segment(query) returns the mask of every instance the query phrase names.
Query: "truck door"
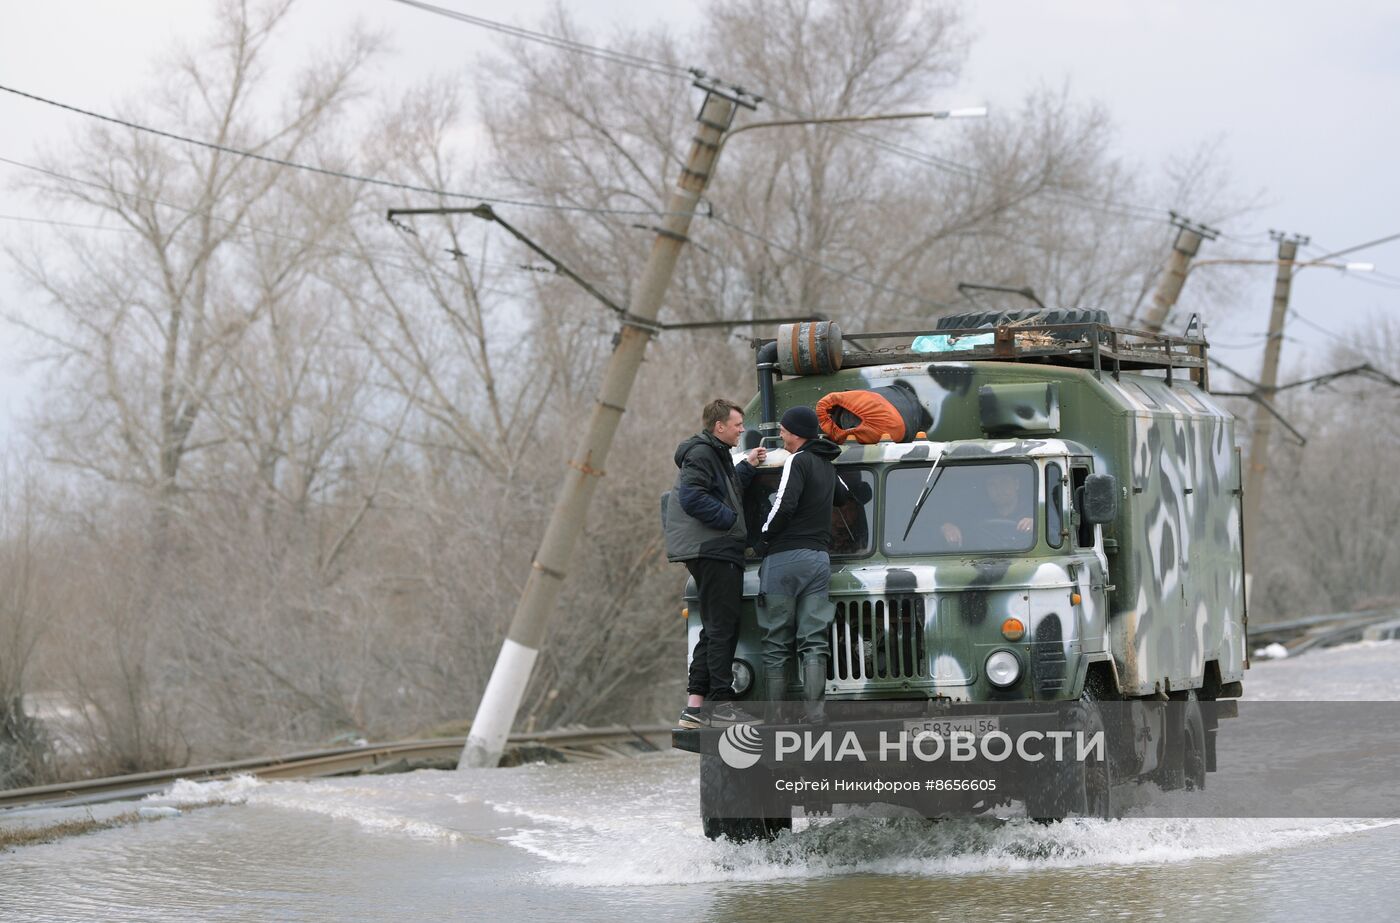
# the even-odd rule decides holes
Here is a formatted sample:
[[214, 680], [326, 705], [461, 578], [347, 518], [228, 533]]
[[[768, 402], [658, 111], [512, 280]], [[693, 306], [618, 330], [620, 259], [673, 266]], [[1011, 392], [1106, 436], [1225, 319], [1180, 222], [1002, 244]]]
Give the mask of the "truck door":
[[1108, 566], [1103, 547], [1101, 526], [1087, 522], [1082, 512], [1082, 493], [1086, 480], [1093, 471], [1093, 460], [1085, 455], [1070, 458], [1070, 494], [1072, 501], [1070, 533], [1072, 576], [1080, 602], [1073, 607], [1078, 625], [1078, 635], [1082, 639], [1083, 651], [1105, 650], [1105, 632], [1108, 612], [1107, 585]]

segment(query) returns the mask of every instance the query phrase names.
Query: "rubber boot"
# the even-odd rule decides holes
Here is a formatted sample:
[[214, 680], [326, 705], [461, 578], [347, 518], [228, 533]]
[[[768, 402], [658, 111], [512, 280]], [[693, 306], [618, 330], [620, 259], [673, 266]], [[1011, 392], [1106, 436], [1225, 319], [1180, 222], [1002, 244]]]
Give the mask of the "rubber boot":
[[788, 676], [787, 666], [775, 668], [771, 667], [765, 668], [764, 675], [764, 687], [763, 694], [769, 708], [765, 716], [767, 724], [780, 724], [788, 722], [783, 704], [787, 698]]
[[816, 656], [804, 659], [802, 663], [802, 677], [805, 719], [807, 723], [816, 724], [826, 723], [824, 706], [825, 686], [827, 679], [827, 657]]

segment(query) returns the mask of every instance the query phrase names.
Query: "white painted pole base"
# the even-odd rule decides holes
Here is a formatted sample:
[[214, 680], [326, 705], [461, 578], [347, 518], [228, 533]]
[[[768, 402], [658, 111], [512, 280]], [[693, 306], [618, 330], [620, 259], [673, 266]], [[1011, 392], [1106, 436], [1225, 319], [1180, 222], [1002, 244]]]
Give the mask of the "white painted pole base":
[[458, 765], [458, 769], [491, 768], [498, 766], [514, 719], [531, 675], [539, 651], [508, 639], [504, 643], [487, 685]]

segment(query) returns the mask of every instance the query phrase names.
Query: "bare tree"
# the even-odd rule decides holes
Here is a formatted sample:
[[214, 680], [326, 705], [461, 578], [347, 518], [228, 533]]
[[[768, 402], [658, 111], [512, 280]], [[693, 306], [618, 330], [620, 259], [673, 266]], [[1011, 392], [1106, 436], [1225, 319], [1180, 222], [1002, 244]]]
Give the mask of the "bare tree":
[[[1400, 432], [1393, 422], [1400, 411], [1400, 388], [1378, 376], [1352, 376], [1288, 394], [1281, 403], [1285, 416], [1308, 438], [1301, 446], [1276, 432], [1262, 530], [1259, 536], [1261, 571], [1254, 577], [1257, 590], [1250, 617], [1265, 621], [1318, 612], [1343, 611], [1374, 604], [1400, 605], [1400, 548], [1392, 537], [1394, 520], [1400, 508], [1400, 486], [1378, 462], [1400, 452]], [[1337, 342], [1321, 360], [1294, 372], [1298, 379], [1368, 363], [1394, 380], [1400, 380], [1395, 348], [1400, 347], [1400, 324], [1384, 316], [1366, 320], [1352, 335], [1328, 331]], [[1307, 327], [1309, 335], [1322, 333]]]
[[[21, 321], [48, 344], [57, 361], [54, 394], [41, 430], [51, 460], [156, 497], [156, 535], [165, 528], [181, 494], [189, 485], [189, 462], [226, 438], [207, 422], [209, 405], [226, 388], [238, 347], [278, 304], [297, 297], [305, 278], [307, 256], [338, 217], [301, 209], [289, 216], [285, 204], [294, 184], [286, 170], [216, 149], [181, 146], [134, 131], [99, 123], [86, 129], [73, 149], [81, 154], [49, 158], [53, 173], [38, 189], [52, 200], [102, 213], [134, 232], [99, 250], [70, 239], [59, 257], [38, 250], [14, 254], [29, 281], [47, 296], [53, 309]], [[292, 1], [279, 0], [251, 10], [245, 3], [223, 0], [208, 48], [181, 54], [172, 63], [170, 81], [146, 103], [122, 107], [137, 120], [175, 125], [209, 142], [291, 160], [325, 142], [356, 90], [355, 82], [375, 49], [374, 39], [357, 34], [335, 58], [308, 63], [276, 117], [267, 115], [268, 45]], [[245, 222], [288, 229], [281, 246], [272, 247], [246, 231]]]
[[32, 665], [48, 612], [43, 598], [45, 555], [40, 543], [33, 480], [7, 465], [0, 467], [0, 789], [21, 787], [45, 782], [52, 771], [52, 753], [48, 735], [27, 707], [26, 696]]

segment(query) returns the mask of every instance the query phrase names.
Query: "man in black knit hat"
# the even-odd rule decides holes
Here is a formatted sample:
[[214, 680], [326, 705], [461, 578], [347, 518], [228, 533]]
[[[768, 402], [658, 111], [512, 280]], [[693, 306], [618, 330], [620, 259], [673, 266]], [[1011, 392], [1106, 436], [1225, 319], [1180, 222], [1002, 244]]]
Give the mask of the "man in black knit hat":
[[829, 597], [832, 505], [845, 502], [849, 493], [831, 463], [840, 453], [840, 447], [823, 438], [814, 410], [800, 405], [783, 413], [779, 431], [788, 454], [774, 501], [756, 549], [762, 556], [757, 614], [763, 634], [764, 698], [771, 703], [781, 702], [786, 691], [788, 667], [796, 648], [808, 722], [824, 721], [824, 697], [828, 659], [830, 655], [829, 632], [835, 609]]

